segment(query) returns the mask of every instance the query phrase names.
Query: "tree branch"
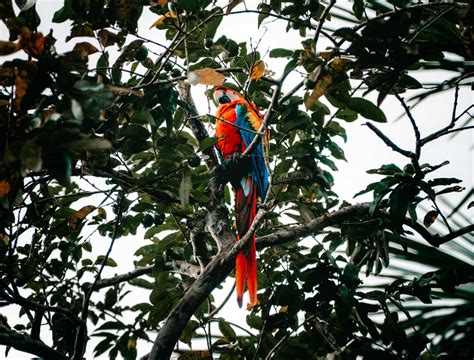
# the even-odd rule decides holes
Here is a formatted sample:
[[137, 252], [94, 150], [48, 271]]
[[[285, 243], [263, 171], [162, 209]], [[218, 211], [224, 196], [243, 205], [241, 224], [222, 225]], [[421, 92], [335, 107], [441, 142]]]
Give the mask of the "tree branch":
[[[150, 360], [169, 358], [177, 341], [183, 329], [200, 304], [206, 299], [215, 287], [225, 280], [233, 268], [237, 251], [236, 247], [232, 248], [223, 249], [212, 260], [184, 295], [181, 301], [171, 312], [159, 332], [149, 356]], [[327, 215], [322, 216], [298, 226], [292, 228], [280, 230], [272, 234], [257, 238], [257, 245], [259, 249], [296, 240], [321, 230], [328, 226], [336, 225], [350, 219], [367, 216], [369, 211], [370, 203], [364, 203], [346, 207]], [[227, 237], [221, 244], [235, 243], [235, 238], [230, 228], [223, 228], [219, 234], [215, 233], [214, 236]]]
[[20, 351], [35, 355], [41, 358], [55, 360], [66, 360], [69, 358], [64, 355], [48, 346], [40, 340], [35, 340], [28, 336], [15, 332], [6, 330], [5, 328], [0, 328], [0, 344], [12, 347], [19, 351]]
[[271, 234], [263, 236], [257, 238], [257, 249], [261, 249], [271, 246], [283, 244], [315, 233], [329, 226], [340, 224], [347, 221], [349, 219], [356, 219], [366, 217], [369, 213], [370, 203], [362, 203], [345, 207], [333, 212], [303, 223], [297, 226], [280, 229]]
[[[98, 290], [132, 280], [139, 277], [143, 275], [151, 274], [155, 266], [151, 264], [150, 266], [140, 267], [127, 273], [119, 275], [109, 278], [99, 280], [93, 287], [94, 291]], [[172, 271], [192, 277], [196, 278], [200, 271], [199, 267], [195, 265], [183, 261], [178, 260], [173, 262], [167, 262], [164, 271]]]
[[422, 225], [409, 219], [405, 219], [404, 224], [416, 231], [420, 235], [431, 245], [437, 247], [454, 239], [461, 236], [469, 233], [474, 232], [474, 223], [467, 226], [451, 232], [449, 234], [442, 236], [437, 235], [439, 234], [432, 234]]
[[366, 125], [370, 129], [388, 146], [393, 150], [407, 157], [412, 158], [416, 157], [416, 155], [410, 151], [402, 149], [391, 140], [384, 134], [375, 126], [371, 123], [366, 123], [363, 125]]

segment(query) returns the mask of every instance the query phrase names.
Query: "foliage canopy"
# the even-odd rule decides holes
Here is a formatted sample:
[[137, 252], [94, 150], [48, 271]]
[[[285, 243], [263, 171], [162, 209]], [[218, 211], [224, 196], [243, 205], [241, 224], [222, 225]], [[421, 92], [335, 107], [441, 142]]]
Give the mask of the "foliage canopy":
[[[17, 320], [0, 315], [0, 344], [45, 358], [82, 359], [91, 336], [98, 338], [93, 354], [137, 358], [137, 340], [152, 359], [167, 359], [175, 349], [183, 359], [220, 358], [365, 358], [404, 359], [453, 357], [471, 359], [474, 314], [473, 269], [467, 258], [474, 227], [464, 214], [473, 190], [461, 188], [459, 179], [438, 177], [436, 171], [449, 163], [423, 164], [423, 151], [428, 143], [470, 128], [472, 104], [463, 109], [457, 99], [473, 76], [474, 9], [468, 2], [352, 1], [350, 9], [333, 1], [263, 1], [252, 9], [235, 0], [224, 4], [212, 0], [193, 1], [65, 0], [54, 14], [52, 22], [71, 24], [66, 40], [76, 43], [72, 51], [56, 52], [57, 33], [41, 34], [35, 1], [16, 0], [17, 14], [10, 0], [0, 4], [0, 17], [10, 34], [0, 41], [0, 55], [10, 57], [0, 65], [0, 305], [20, 311]], [[234, 257], [248, 236], [236, 245], [227, 179], [244, 162], [245, 155], [228, 164], [219, 164], [213, 149], [216, 139], [206, 131], [218, 120], [210, 114], [200, 113], [191, 96], [190, 84], [218, 85], [226, 82], [262, 109], [272, 137], [267, 161], [271, 170], [271, 197], [260, 207], [255, 224], [259, 254], [259, 304], [245, 312], [248, 329], [241, 329], [220, 312], [222, 299], [215, 300], [211, 292], [232, 274]], [[351, 134], [343, 129], [346, 122], [363, 121], [388, 148], [404, 156], [405, 163], [387, 164], [367, 172], [380, 176], [358, 194], [373, 193], [373, 202], [349, 204], [341, 201], [333, 189], [337, 161], [346, 160], [341, 145]], [[235, 13], [257, 14], [258, 26], [273, 20], [287, 25], [287, 31], [300, 32], [301, 44], [271, 49], [268, 54], [219, 32], [219, 27]], [[432, 95], [452, 88], [452, 115], [432, 134], [421, 134], [410, 108]], [[394, 120], [379, 108], [388, 96], [397, 99], [413, 129], [414, 149], [403, 149], [382, 132], [382, 123]], [[142, 236], [146, 244], [138, 247], [134, 271], [104, 278], [103, 269], [120, 266], [110, 255], [119, 238]], [[141, 37], [137, 24], [144, 11], [156, 13], [155, 31], [166, 34], [164, 43]], [[456, 192], [464, 192], [463, 201], [446, 216], [439, 205]], [[417, 80], [417, 74], [434, 69], [447, 76], [434, 85]], [[265, 60], [272, 57], [285, 63], [284, 70], [276, 75], [266, 69]], [[175, 343], [189, 344], [203, 338], [206, 344], [201, 352]], [[303, 81], [287, 90], [285, 80], [302, 74]], [[110, 239], [106, 252], [98, 254], [96, 248], [102, 237]], [[145, 289], [150, 298], [131, 297], [135, 288]], [[376, 285], [363, 284], [368, 275], [375, 275]], [[368, 93], [377, 94], [376, 104], [365, 98]], [[331, 46], [322, 49], [323, 37]]]

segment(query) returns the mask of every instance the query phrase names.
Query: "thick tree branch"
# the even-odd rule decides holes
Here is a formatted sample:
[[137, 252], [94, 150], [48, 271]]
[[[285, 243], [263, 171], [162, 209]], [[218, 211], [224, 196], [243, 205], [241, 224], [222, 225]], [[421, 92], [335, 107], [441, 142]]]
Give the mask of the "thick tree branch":
[[[218, 255], [214, 257], [198, 278], [187, 291], [178, 305], [173, 309], [160, 330], [148, 359], [165, 359], [169, 358], [178, 339], [187, 322], [200, 304], [206, 299], [215, 287], [225, 280], [233, 268], [237, 251], [237, 247], [231, 248], [227, 247], [222, 249]], [[284, 229], [257, 239], [257, 245], [260, 249], [266, 247], [281, 244], [307, 236], [330, 226], [352, 219], [367, 216], [371, 204], [365, 203], [346, 207], [327, 215], [322, 216], [294, 228]], [[224, 244], [235, 243], [234, 233], [228, 228], [222, 228], [219, 233], [214, 233], [215, 236], [228, 238], [220, 243]]]
[[470, 233], [474, 232], [474, 224], [471, 224], [465, 227], [453, 231], [448, 234], [443, 236], [439, 236], [438, 234], [432, 234], [422, 225], [409, 219], [405, 219], [404, 224], [414, 230], [419, 234], [431, 245], [437, 247], [454, 239], [464, 235]]
[[45, 359], [52, 360], [66, 360], [69, 358], [64, 355], [48, 346], [41, 341], [33, 339], [31, 337], [15, 332], [6, 330], [5, 328], [0, 328], [0, 345], [10, 346], [14, 348], [19, 351], [25, 352]]
[[349, 220], [367, 217], [368, 213], [369, 213], [370, 203], [362, 203], [345, 207], [341, 209], [306, 222], [297, 226], [284, 228], [277, 231], [271, 234], [263, 236], [257, 238], [257, 249], [262, 249], [271, 246], [279, 245], [291, 241], [296, 240], [315, 233], [329, 226], [340, 224]]

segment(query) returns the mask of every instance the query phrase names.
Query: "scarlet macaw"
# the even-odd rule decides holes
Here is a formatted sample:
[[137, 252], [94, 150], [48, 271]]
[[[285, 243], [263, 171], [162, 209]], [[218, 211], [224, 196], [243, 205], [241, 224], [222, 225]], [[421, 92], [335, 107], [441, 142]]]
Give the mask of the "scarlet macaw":
[[[241, 94], [227, 87], [221, 86], [214, 89], [214, 100], [219, 104], [216, 115], [216, 135], [218, 142], [216, 146], [223, 160], [227, 161], [233, 158], [234, 154], [243, 153], [255, 137], [262, 124], [262, 118], [256, 109], [255, 105], [248, 102]], [[268, 171], [265, 164], [262, 143], [261, 141], [254, 149], [251, 155], [251, 161], [245, 163], [248, 168], [244, 169], [242, 178], [232, 183], [235, 194], [235, 209], [238, 240], [246, 234], [256, 215], [257, 199], [264, 201], [268, 186]], [[253, 307], [257, 302], [257, 276], [256, 253], [256, 238], [254, 234], [250, 240], [247, 247], [237, 255], [235, 276], [236, 280], [237, 301], [241, 308], [246, 279], [249, 292], [250, 303]], [[264, 141], [268, 142], [268, 132], [265, 132]]]

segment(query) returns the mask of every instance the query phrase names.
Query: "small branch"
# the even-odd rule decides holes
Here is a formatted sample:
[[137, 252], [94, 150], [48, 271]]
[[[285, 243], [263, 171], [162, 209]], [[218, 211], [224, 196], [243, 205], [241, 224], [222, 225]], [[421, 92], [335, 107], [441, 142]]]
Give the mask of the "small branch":
[[398, 99], [405, 111], [411, 123], [415, 136], [416, 141], [415, 150], [416, 157], [417, 161], [419, 160], [421, 152], [421, 135], [415, 120], [410, 110], [410, 109], [402, 97], [397, 93], [395, 93], [395, 97]]
[[50, 347], [41, 341], [33, 339], [30, 337], [13, 331], [9, 331], [4, 328], [0, 328], [0, 345], [10, 346], [14, 348], [19, 351], [25, 352], [45, 359], [58, 360], [66, 360], [69, 358], [64, 355]]
[[[109, 278], [99, 280], [94, 286], [93, 289], [95, 291], [108, 287], [132, 280], [141, 276], [151, 274], [156, 266], [152, 265], [148, 265], [150, 266], [140, 267], [127, 273], [119, 275]], [[185, 275], [196, 278], [199, 274], [200, 270], [198, 266], [186, 262], [184, 261], [179, 260], [171, 262], [167, 262], [163, 270], [168, 271], [176, 272]]]
[[448, 125], [441, 129], [425, 137], [420, 141], [422, 146], [429, 142], [437, 139], [442, 136], [446, 135], [446, 134], [454, 131], [450, 130], [455, 126], [456, 122], [459, 120], [460, 116], [456, 116], [456, 112], [458, 103], [459, 92], [461, 81], [467, 78], [474, 76], [474, 71], [469, 73], [465, 74], [458, 79], [457, 78], [456, 84], [453, 109], [451, 121]]
[[301, 81], [291, 90], [284, 96], [280, 99], [278, 104], [281, 105], [287, 100], [293, 96], [302, 86], [303, 88], [304, 82], [305, 81]]
[[[118, 212], [114, 227], [111, 241], [108, 249], [104, 257], [98, 272], [91, 287], [86, 291], [83, 302], [81, 318], [85, 323], [88, 317], [90, 301], [94, 288], [100, 279], [102, 272], [105, 267], [113, 248], [118, 232], [118, 226], [121, 220], [124, 208], [123, 210], [122, 206], [124, 195], [123, 193], [119, 199], [118, 208]], [[76, 336], [74, 347], [74, 353], [72, 357], [73, 360], [81, 360], [85, 352], [88, 339], [87, 331], [87, 327], [85, 326], [78, 329]]]
[[1, 298], [9, 302], [14, 303], [33, 310], [37, 310], [45, 312], [53, 312], [61, 314], [67, 317], [74, 323], [78, 325], [82, 325], [84, 323], [76, 315], [69, 310], [64, 308], [45, 305], [35, 302], [17, 295], [13, 297], [3, 292], [0, 296]]
[[384, 134], [375, 126], [371, 123], [366, 123], [365, 125], [370, 129], [388, 146], [393, 150], [407, 157], [412, 158], [417, 156], [413, 153], [409, 151], [403, 149], [398, 146], [394, 143]]
[[416, 231], [420, 235], [431, 245], [437, 247], [454, 239], [469, 233], [474, 232], [474, 224], [471, 224], [463, 228], [453, 231], [448, 234], [443, 236], [439, 236], [438, 234], [433, 235], [422, 225], [409, 219], [405, 219], [404, 224]]
[[316, 50], [316, 46], [323, 27], [323, 25], [332, 7], [335, 5], [336, 1], [337, 0], [331, 0], [323, 12], [320, 18], [314, 37], [315, 48]]

